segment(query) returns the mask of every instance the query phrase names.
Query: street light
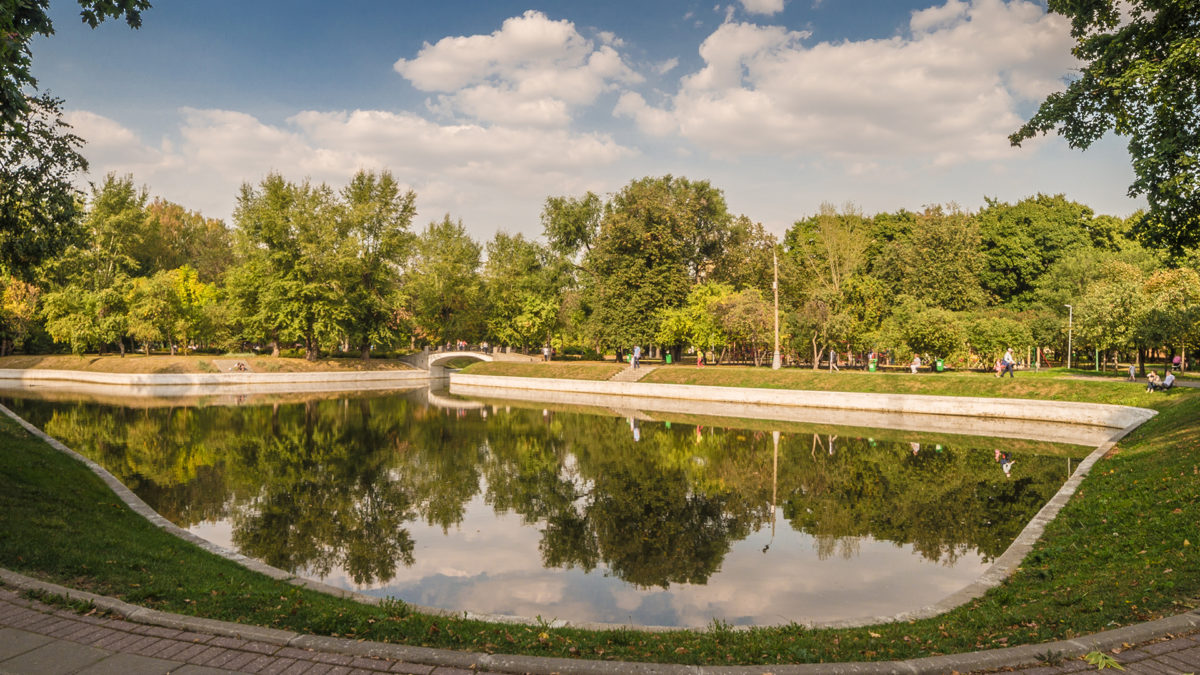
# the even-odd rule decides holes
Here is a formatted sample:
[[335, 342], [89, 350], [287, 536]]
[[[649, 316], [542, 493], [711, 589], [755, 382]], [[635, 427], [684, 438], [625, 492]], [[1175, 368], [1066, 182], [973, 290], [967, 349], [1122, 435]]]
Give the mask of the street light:
[[1068, 339], [1067, 368], [1071, 369], [1072, 338], [1073, 320], [1073, 308], [1071, 304], [1063, 305], [1069, 309]]
[[779, 347], [779, 315], [778, 300], [779, 296], [778, 279], [778, 271], [777, 254], [773, 249], [773, 255], [774, 277], [773, 283], [774, 299], [774, 350], [772, 362], [772, 370], [778, 370], [781, 366], [781, 357]]

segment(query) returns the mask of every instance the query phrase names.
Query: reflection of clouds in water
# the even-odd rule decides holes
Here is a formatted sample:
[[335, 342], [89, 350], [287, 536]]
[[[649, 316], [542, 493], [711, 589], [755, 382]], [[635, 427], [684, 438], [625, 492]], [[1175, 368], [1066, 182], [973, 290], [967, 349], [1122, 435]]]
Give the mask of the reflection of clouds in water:
[[[733, 624], [778, 623], [828, 620], [897, 613], [931, 604], [973, 581], [986, 566], [977, 554], [966, 554], [952, 568], [927, 560], [909, 547], [857, 537], [857, 554], [821, 559], [815, 538], [782, 527], [773, 539], [766, 528], [733, 545], [719, 570], [706, 585], [678, 584], [666, 589], [639, 589], [606, 573], [602, 565], [588, 575], [577, 569], [543, 569], [538, 551], [539, 531], [521, 525], [518, 515], [496, 516], [471, 507], [461, 527], [444, 537], [439, 527], [413, 527], [413, 537], [419, 542], [415, 566], [400, 569], [393, 582], [369, 590], [372, 595], [392, 595], [417, 604], [483, 613], [565, 620], [704, 627], [715, 617]], [[353, 587], [345, 578], [328, 578], [330, 584]], [[761, 550], [770, 541], [769, 554]]]

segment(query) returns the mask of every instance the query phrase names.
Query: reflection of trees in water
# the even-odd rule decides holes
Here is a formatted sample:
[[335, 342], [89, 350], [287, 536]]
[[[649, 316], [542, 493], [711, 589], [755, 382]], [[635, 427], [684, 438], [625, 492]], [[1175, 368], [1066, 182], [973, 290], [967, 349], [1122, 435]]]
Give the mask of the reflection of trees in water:
[[987, 450], [963, 450], [927, 444], [915, 454], [911, 444], [875, 443], [865, 439], [840, 439], [835, 453], [811, 452], [811, 447], [827, 447], [827, 441], [815, 438], [810, 444], [799, 439], [787, 445], [790, 466], [801, 468], [781, 480], [781, 492], [787, 495], [783, 513], [795, 528], [818, 537], [818, 553], [823, 557], [833, 554], [837, 547], [827, 539], [869, 536], [879, 540], [910, 544], [927, 559], [951, 564], [961, 555], [975, 549], [986, 558], [993, 558], [1003, 552], [1036, 511], [1056, 492], [1063, 478], [1058, 460], [1030, 456], [1022, 462], [1022, 472], [1006, 479]]
[[617, 577], [644, 588], [705, 582], [720, 566], [733, 543], [772, 522], [775, 493], [792, 528], [813, 535], [819, 557], [856, 556], [861, 536], [911, 545], [927, 559], [950, 563], [970, 549], [997, 556], [1061, 483], [1058, 461], [1023, 457], [1011, 479], [1005, 479], [988, 450], [938, 449], [928, 443], [914, 455], [911, 445], [823, 435], [783, 435], [776, 471], [769, 433], [644, 423], [637, 442], [622, 418], [516, 409], [458, 417], [402, 397], [380, 397], [263, 406], [130, 409], [17, 401], [17, 411], [105, 466], [173, 522], [186, 526], [228, 516], [241, 551], [287, 570], [306, 568], [323, 575], [340, 566], [359, 584], [391, 580], [398, 565], [413, 563], [414, 544], [405, 526], [419, 520], [447, 531], [462, 522], [468, 502], [481, 493], [497, 512], [517, 513], [526, 524], [541, 527], [540, 550], [544, 565], [592, 570], [603, 564]]

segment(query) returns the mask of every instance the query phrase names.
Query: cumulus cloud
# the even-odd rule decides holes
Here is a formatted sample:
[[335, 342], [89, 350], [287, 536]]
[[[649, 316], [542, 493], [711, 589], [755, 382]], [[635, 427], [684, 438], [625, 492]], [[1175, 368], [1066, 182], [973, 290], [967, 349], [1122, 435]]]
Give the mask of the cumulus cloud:
[[779, 27], [725, 22], [701, 44], [702, 69], [682, 78], [677, 93], [657, 107], [629, 96], [622, 97], [613, 114], [633, 119], [648, 134], [663, 135], [673, 119], [674, 132], [718, 156], [739, 156], [763, 153], [824, 156], [858, 164], [901, 157], [924, 157], [928, 163], [943, 164], [1011, 156], [1006, 136], [1022, 122], [1018, 108], [1060, 87], [1062, 78], [1075, 63], [1069, 52], [1072, 43], [1066, 21], [1025, 0], [949, 0], [945, 4], [913, 13], [906, 33], [892, 38], [807, 45], [809, 35]]
[[746, 11], [751, 13], [769, 15], [775, 14], [783, 10], [784, 6], [784, 0], [741, 0], [741, 3]]
[[[398, 180], [417, 191], [419, 219], [435, 219], [445, 212], [463, 218], [468, 228], [484, 239], [498, 227], [537, 233], [537, 209], [547, 195], [580, 191], [579, 174], [604, 168], [636, 154], [604, 134], [474, 124], [438, 124], [415, 114], [368, 110], [333, 112], [303, 111], [279, 124], [270, 124], [243, 112], [224, 110], [181, 109], [176, 142], [153, 145], [115, 121], [90, 112], [74, 111], [69, 115], [81, 136], [90, 141], [83, 151], [92, 164], [91, 180], [109, 171], [134, 174], [137, 180], [153, 186], [155, 194], [216, 217], [229, 218], [238, 188], [244, 182], [256, 184], [271, 170], [294, 180], [306, 179], [341, 186], [359, 169], [392, 171]], [[524, 213], [528, 222], [510, 222], [513, 213]]]
[[520, 17], [507, 18], [499, 29], [488, 35], [446, 37], [433, 44], [426, 43], [414, 58], [397, 60], [393, 67], [417, 89], [438, 95], [429, 101], [431, 109], [444, 115], [491, 123], [544, 127], [565, 126], [570, 120], [569, 108], [593, 103], [600, 94], [621, 85], [641, 82], [643, 78], [631, 69], [617, 50], [624, 43], [614, 34], [602, 31], [596, 35], [599, 44], [579, 33], [571, 21], [550, 19], [542, 13], [531, 9]]

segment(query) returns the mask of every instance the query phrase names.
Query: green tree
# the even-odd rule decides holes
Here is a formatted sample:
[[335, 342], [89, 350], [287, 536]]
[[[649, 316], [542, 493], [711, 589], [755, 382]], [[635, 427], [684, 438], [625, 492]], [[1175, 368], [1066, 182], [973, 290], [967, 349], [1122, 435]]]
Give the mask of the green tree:
[[487, 300], [487, 338], [498, 344], [518, 346], [523, 349], [548, 342], [558, 323], [561, 291], [568, 282], [566, 270], [561, 258], [535, 242], [529, 241], [519, 234], [513, 236], [499, 231], [487, 245], [487, 260], [482, 271]]
[[[23, 120], [24, 133], [7, 131], [0, 123], [0, 273], [16, 275], [27, 281], [32, 280], [38, 267], [81, 239], [78, 218], [81, 195], [73, 184], [74, 175], [87, 169], [87, 162], [79, 152], [84, 141], [69, 132], [69, 127], [61, 119], [60, 100], [44, 96], [29, 101]], [[4, 30], [0, 25], [0, 53], [4, 48]]]
[[690, 291], [686, 303], [680, 307], [662, 310], [659, 320], [659, 329], [654, 338], [655, 343], [669, 347], [688, 345], [695, 347], [698, 352], [714, 351], [730, 342], [714, 310], [714, 305], [732, 296], [734, 292], [730, 285], [714, 282], [706, 282], [696, 286]]
[[[1020, 201], [1014, 205], [987, 199], [987, 206], [977, 216], [984, 263], [980, 268], [979, 278], [984, 290], [998, 302], [1023, 307], [1028, 305], [1038, 279], [1055, 262], [1070, 251], [1092, 248], [1093, 213], [1087, 206], [1069, 201], [1062, 195], [1050, 196], [1040, 194]], [[1107, 230], [1101, 230], [1096, 237], [1102, 242], [1109, 236]]]
[[333, 192], [326, 185], [293, 184], [275, 173], [264, 179], [257, 190], [248, 184], [243, 184], [234, 217], [238, 225], [237, 247], [242, 261], [239, 269], [228, 277], [236, 306], [250, 318], [246, 325], [252, 327], [257, 335], [247, 337], [270, 341], [278, 354], [278, 340], [301, 342], [308, 360], [317, 359], [322, 345], [331, 345], [343, 334], [342, 327], [348, 319], [346, 262], [352, 241], [345, 230]]
[[984, 304], [986, 297], [979, 280], [985, 262], [981, 252], [978, 224], [974, 218], [954, 205], [930, 207], [907, 223], [909, 232], [900, 234], [885, 246], [875, 266], [893, 266], [898, 274], [896, 292], [917, 298], [928, 305], [956, 311], [974, 309]]
[[706, 182], [665, 176], [633, 181], [607, 203], [599, 234], [581, 264], [587, 271], [585, 285], [592, 310], [591, 321], [592, 332], [598, 344], [617, 346], [619, 350], [633, 345], [650, 343], [657, 331], [661, 309], [681, 306], [692, 286], [705, 280], [730, 237], [730, 218], [722, 192]]
[[401, 314], [399, 292], [400, 264], [406, 256], [412, 237], [409, 228], [415, 213], [415, 194], [412, 190], [402, 191], [390, 172], [383, 171], [378, 177], [372, 172], [359, 171], [342, 192], [346, 230], [353, 245], [346, 251], [353, 256], [348, 262], [348, 318], [344, 328], [364, 359], [369, 359], [372, 344], [392, 345], [404, 336], [406, 325]]
[[1111, 131], [1127, 138], [1136, 181], [1129, 188], [1130, 195], [1145, 195], [1151, 209], [1137, 222], [1136, 231], [1147, 240], [1177, 250], [1200, 243], [1200, 114], [1195, 73], [1200, 72], [1200, 38], [1196, 31], [1196, 7], [1190, 0], [1049, 0], [1047, 8], [1070, 19], [1075, 45], [1071, 51], [1085, 66], [1063, 91], [1049, 95], [1032, 118], [1010, 137], [1014, 145], [1048, 131], [1055, 130], [1073, 147], [1085, 149]]
[[857, 334], [861, 334], [849, 305], [851, 281], [865, 266], [870, 239], [870, 223], [855, 206], [847, 205], [840, 213], [832, 204], [823, 203], [818, 214], [802, 221], [797, 221], [785, 235], [784, 247], [800, 275], [802, 292], [806, 298], [797, 317], [812, 346], [814, 370], [818, 367], [821, 353], [833, 343], [845, 344]]
[[484, 330], [483, 299], [483, 285], [479, 272], [482, 249], [466, 232], [461, 221], [454, 222], [448, 214], [440, 221], [431, 222], [417, 240], [404, 279], [404, 289], [417, 331], [417, 338], [424, 343], [442, 344], [456, 340], [474, 341], [482, 337]]
[[118, 177], [109, 173], [100, 186], [93, 189], [88, 211], [83, 221], [84, 239], [71, 247], [48, 265], [46, 271], [52, 290], [45, 294], [42, 314], [47, 322], [47, 331], [54, 340], [70, 345], [75, 354], [94, 348], [102, 350], [114, 342], [122, 354], [125, 350], [124, 339], [127, 325], [126, 304], [130, 280], [139, 274], [139, 264], [135, 256], [141, 246], [147, 196], [145, 190], [135, 187], [132, 176]]
[[230, 265], [233, 257], [232, 246], [232, 234], [221, 220], [205, 217], [200, 213], [171, 202], [156, 198], [145, 207], [146, 218], [141, 228], [141, 243], [134, 255], [143, 274], [152, 274], [159, 271], [175, 269], [187, 265], [196, 270], [200, 280], [210, 284], [219, 279]]
[[1106, 355], [1111, 350], [1135, 347], [1139, 341], [1140, 331], [1145, 324], [1147, 306], [1143, 292], [1144, 278], [1140, 269], [1126, 263], [1114, 263], [1105, 269], [1100, 279], [1092, 284], [1074, 307], [1074, 331], [1075, 345], [1089, 345]]
[[[54, 33], [52, 22], [47, 13], [50, 0], [20, 0], [5, 2], [0, 13], [0, 136], [7, 137], [10, 133], [25, 134], [25, 116], [30, 113], [32, 101], [25, 94], [26, 88], [36, 88], [37, 82], [31, 73], [32, 57], [30, 43], [36, 35], [48, 37]], [[132, 29], [141, 26], [141, 12], [150, 8], [148, 0], [79, 0], [82, 20], [93, 28], [108, 18], [123, 18]]]

